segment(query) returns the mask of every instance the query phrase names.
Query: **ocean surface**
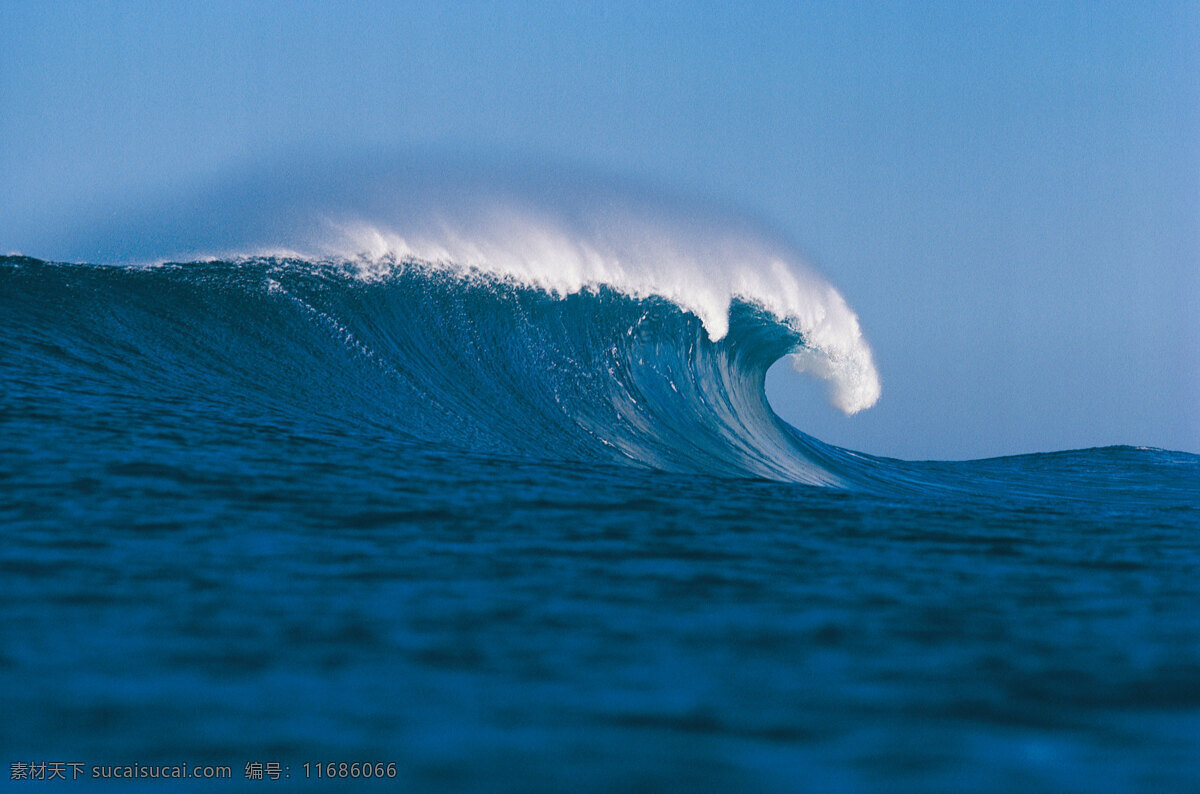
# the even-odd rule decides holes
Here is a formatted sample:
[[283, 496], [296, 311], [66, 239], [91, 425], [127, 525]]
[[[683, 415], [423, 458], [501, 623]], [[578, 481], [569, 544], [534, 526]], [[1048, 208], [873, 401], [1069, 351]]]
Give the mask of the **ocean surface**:
[[[853, 316], [823, 282], [735, 272], [715, 296], [648, 269], [606, 279], [584, 269], [571, 284], [545, 282], [527, 268], [461, 266], [404, 249], [362, 260], [260, 256], [148, 265], [68, 264], [0, 257], [0, 745], [12, 779], [21, 764], [84, 763], [84, 778], [61, 787], [160, 790], [162, 780], [90, 779], [102, 766], [229, 765], [231, 781], [179, 780], [177, 789], [299, 788], [338, 791], [364, 781], [316, 776], [315, 764], [389, 764], [370, 787], [400, 791], [527, 792], [1200, 792], [1200, 455], [1118, 446], [964, 462], [903, 462], [836, 448], [783, 423], [766, 402], [764, 374], [781, 357], [830, 382], [835, 405], [857, 411], [878, 397], [879, 383]], [[275, 764], [283, 779], [246, 780], [247, 764]]]

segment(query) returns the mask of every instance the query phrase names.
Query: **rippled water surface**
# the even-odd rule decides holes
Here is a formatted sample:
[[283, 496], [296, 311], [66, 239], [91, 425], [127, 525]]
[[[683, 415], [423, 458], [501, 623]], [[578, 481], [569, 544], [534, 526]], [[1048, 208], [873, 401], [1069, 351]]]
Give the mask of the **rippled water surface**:
[[[1158, 450], [1106, 448], [963, 463], [899, 463], [832, 448], [778, 423], [761, 396], [761, 373], [799, 339], [748, 310], [723, 343], [708, 342], [695, 322], [671, 307], [602, 295], [564, 300], [441, 283], [414, 292], [309, 273], [290, 281], [269, 263], [133, 272], [5, 259], [0, 268], [0, 528], [0, 742], [6, 761], [229, 765], [241, 786], [247, 761], [281, 762], [300, 786], [305, 761], [395, 761], [397, 791], [1193, 791], [1200, 781], [1200, 457]], [[397, 331], [398, 305], [414, 329]]]

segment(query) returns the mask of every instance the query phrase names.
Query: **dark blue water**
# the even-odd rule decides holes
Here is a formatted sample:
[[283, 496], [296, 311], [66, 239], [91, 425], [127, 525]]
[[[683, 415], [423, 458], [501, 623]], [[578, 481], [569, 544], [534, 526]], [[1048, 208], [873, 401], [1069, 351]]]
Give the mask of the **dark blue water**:
[[[762, 393], [766, 368], [806, 340], [751, 305], [734, 304], [729, 335], [713, 343], [695, 318], [663, 300], [634, 300], [602, 289], [560, 299], [493, 279], [465, 280], [408, 263], [373, 281], [352, 277], [336, 265], [269, 260], [137, 268], [55, 264], [0, 258], [0, 754], [7, 763], [182, 764], [230, 765], [235, 783], [184, 782], [181, 788], [304, 787], [304, 762], [394, 762], [396, 778], [375, 786], [407, 791], [1200, 791], [1200, 456], [1124, 446], [959, 463], [907, 463], [828, 447], [777, 420]], [[281, 762], [289, 782], [245, 782], [247, 762]], [[310, 787], [340, 791], [341, 782], [310, 780]]]

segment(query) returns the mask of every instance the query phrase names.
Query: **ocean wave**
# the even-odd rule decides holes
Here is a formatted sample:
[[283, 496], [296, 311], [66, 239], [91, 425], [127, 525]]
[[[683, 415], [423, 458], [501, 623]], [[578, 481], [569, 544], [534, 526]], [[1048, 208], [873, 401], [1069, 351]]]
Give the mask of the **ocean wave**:
[[72, 381], [155, 401], [237, 404], [239, 413], [316, 416], [334, 431], [391, 435], [487, 454], [616, 463], [676, 472], [759, 477], [815, 484], [844, 484], [832, 465], [836, 451], [788, 426], [773, 413], [764, 395], [765, 372], [780, 357], [806, 351], [807, 339], [797, 326], [746, 300], [733, 299], [722, 335], [712, 334], [696, 314], [661, 296], [634, 297], [607, 286], [586, 285], [565, 295], [478, 269], [453, 268], [408, 258], [387, 265], [378, 257], [354, 262], [262, 258], [139, 267], [53, 264], [27, 259], [3, 259], [4, 299], [38, 315], [26, 328], [54, 329], [55, 341], [38, 340], [35, 367], [69, 369]]
[[791, 355], [795, 367], [828, 382], [830, 402], [847, 414], [867, 409], [880, 398], [880, 377], [858, 319], [841, 294], [781, 237], [760, 222], [731, 209], [634, 185], [603, 174], [533, 165], [517, 167], [377, 158], [363, 161], [307, 162], [304, 166], [248, 171], [216, 183], [206, 190], [172, 192], [142, 206], [103, 209], [104, 222], [66, 230], [51, 228], [45, 246], [57, 258], [121, 264], [259, 258], [346, 263], [359, 279], [386, 278], [400, 265], [415, 263], [469, 280], [481, 275], [560, 297], [604, 289], [638, 300], [661, 298], [698, 317], [713, 342], [728, 334], [732, 307], [738, 302], [757, 307], [785, 323], [805, 339]]
[[[779, 359], [828, 360], [801, 324], [745, 297], [731, 297], [721, 334], [715, 333], [696, 312], [660, 294], [645, 295], [583, 280], [570, 290], [530, 284], [514, 275], [454, 262], [398, 258], [390, 249], [357, 257], [317, 259], [258, 257], [138, 266], [52, 263], [21, 257], [0, 258], [0, 323], [7, 345], [0, 367], [6, 383], [0, 416], [53, 416], [66, 428], [100, 428], [115, 439], [165, 426], [194, 424], [228, 433], [278, 434], [281, 450], [295, 433], [321, 444], [379, 444], [524, 461], [591, 463], [727, 478], [747, 477], [909, 496], [1030, 500], [1043, 504], [1091, 503], [1135, 505], [1173, 492], [1194, 499], [1198, 455], [1122, 447], [1027, 455], [968, 462], [905, 462], [834, 447], [788, 425], [773, 412], [765, 393], [765, 373]], [[1153, 493], [1131, 490], [1129, 472], [1152, 472]]]

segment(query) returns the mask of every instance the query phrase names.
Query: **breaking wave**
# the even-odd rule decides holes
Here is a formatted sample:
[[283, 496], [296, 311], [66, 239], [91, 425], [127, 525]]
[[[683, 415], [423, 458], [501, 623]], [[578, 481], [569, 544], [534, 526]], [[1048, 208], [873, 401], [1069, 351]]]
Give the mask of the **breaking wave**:
[[[763, 392], [766, 370], [783, 355], [815, 356], [802, 325], [736, 296], [716, 333], [688, 308], [655, 294], [638, 296], [590, 282], [569, 293], [476, 268], [457, 269], [408, 257], [385, 264], [385, 257], [355, 262], [264, 258], [137, 267], [53, 264], [25, 258], [3, 259], [4, 302], [35, 317], [17, 327], [11, 350], [40, 359], [27, 367], [56, 368], [86, 391], [135, 393], [140, 400], [188, 404], [209, 411], [236, 404], [238, 413], [316, 416], [338, 432], [390, 435], [487, 454], [628, 464], [668, 471], [763, 477], [815, 484], [839, 484], [838, 451], [791, 428], [774, 415]], [[47, 343], [46, 328], [55, 328], [55, 339]], [[39, 337], [22, 338], [22, 326]]]

